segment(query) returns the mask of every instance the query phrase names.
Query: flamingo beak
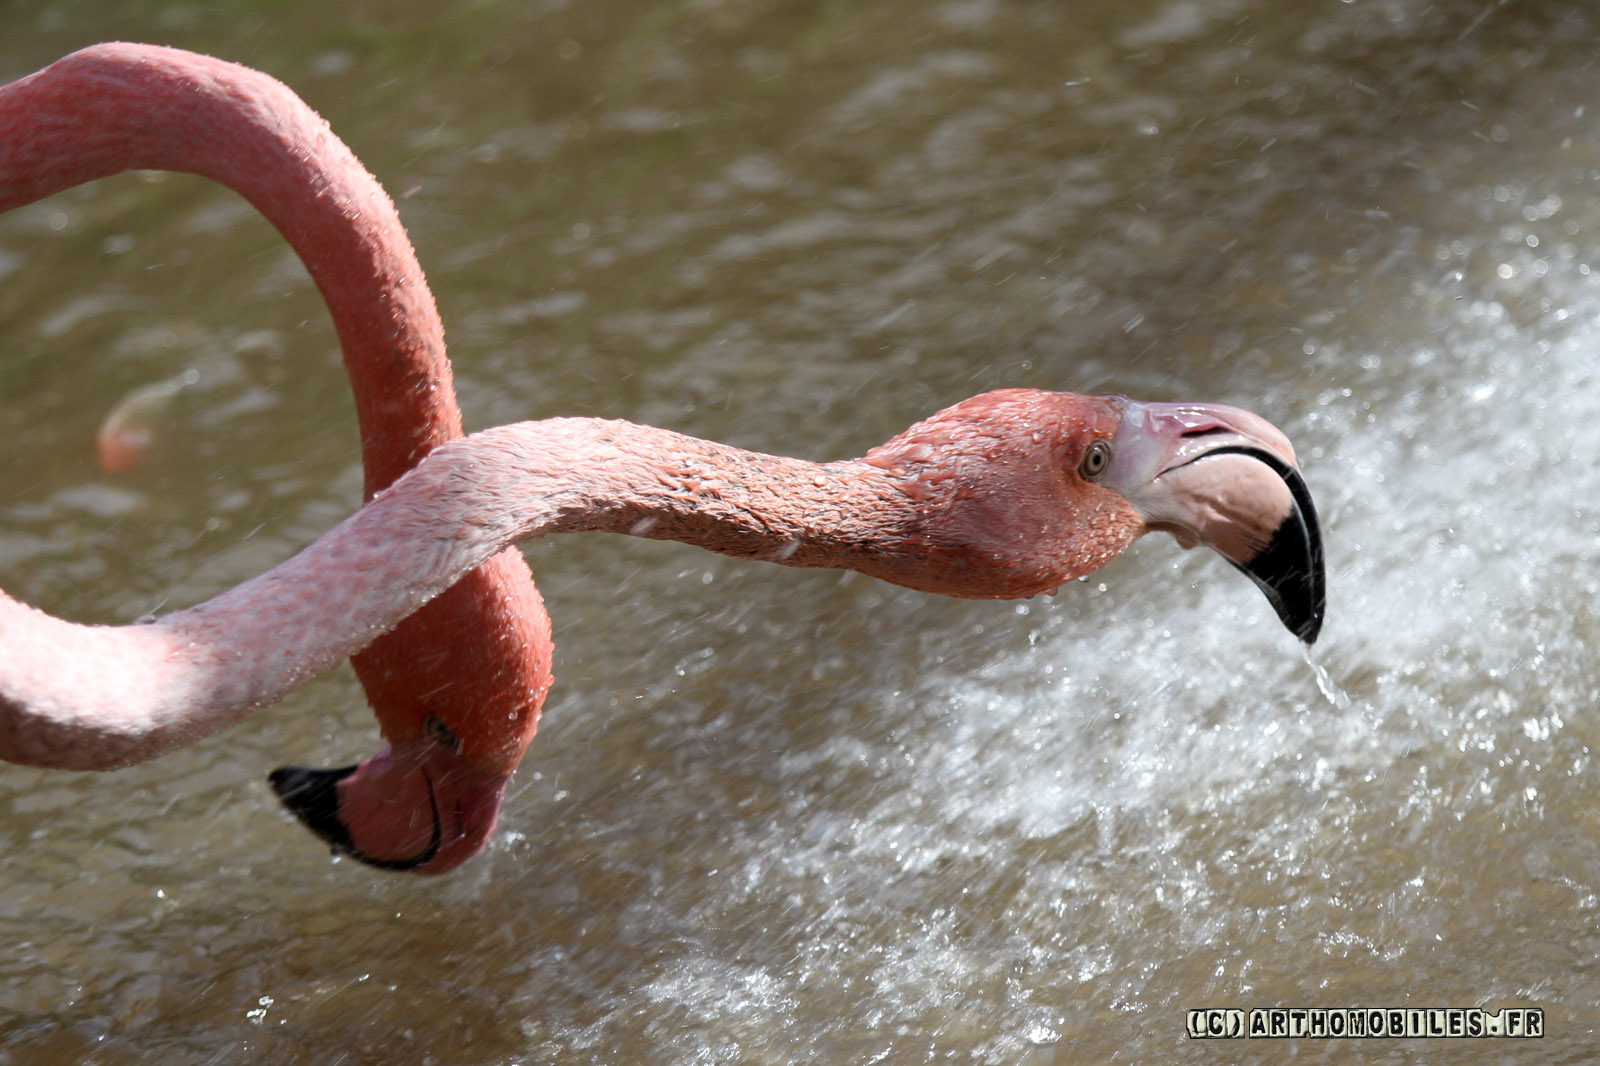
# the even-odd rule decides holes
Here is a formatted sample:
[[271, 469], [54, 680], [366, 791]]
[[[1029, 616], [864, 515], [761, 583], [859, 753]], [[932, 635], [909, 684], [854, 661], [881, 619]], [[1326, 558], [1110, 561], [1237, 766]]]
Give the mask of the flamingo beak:
[[1311, 495], [1299, 473], [1292, 447], [1282, 432], [1251, 412], [1224, 405], [1125, 402], [1122, 421], [1113, 442], [1112, 460], [1101, 482], [1121, 492], [1142, 516], [1148, 529], [1171, 532], [1185, 549], [1203, 544], [1214, 549], [1259, 586], [1287, 628], [1308, 645], [1317, 640], [1325, 609], [1325, 580], [1320, 528]]
[[469, 765], [457, 752], [426, 735], [396, 743], [360, 765], [328, 770], [288, 766], [274, 771], [268, 780], [284, 805], [335, 852], [381, 869], [433, 874], [448, 872], [482, 850], [494, 829], [509, 775], [489, 773]]

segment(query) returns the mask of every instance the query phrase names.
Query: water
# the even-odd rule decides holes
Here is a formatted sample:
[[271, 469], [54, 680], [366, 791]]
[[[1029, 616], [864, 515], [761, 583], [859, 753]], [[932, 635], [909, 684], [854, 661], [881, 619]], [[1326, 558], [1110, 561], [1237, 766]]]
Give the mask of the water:
[[[1329, 623], [1309, 660], [1230, 567], [1156, 538], [1055, 598], [1001, 605], [932, 600], [849, 575], [790, 572], [619, 537], [529, 545], [558, 630], [557, 688], [490, 853], [446, 881], [408, 880], [329, 860], [271, 801], [264, 774], [282, 762], [344, 762], [373, 750], [376, 735], [351, 675], [338, 671], [238, 729], [161, 761], [104, 777], [0, 768], [8, 863], [0, 874], [0, 1062], [1090, 1062], [1332, 1060], [1355, 1052], [1342, 1043], [1204, 1045], [1183, 1036], [1188, 1007], [1539, 1005], [1551, 1034], [1539, 1043], [1364, 1043], [1376, 1061], [1587, 1062], [1600, 1018], [1593, 638], [1600, 418], [1595, 16], [1578, 4], [1403, 3], [667, 5], [617, 3], [212, 10], [164, 3], [9, 9], [0, 76], [18, 76], [89, 40], [126, 37], [192, 46], [273, 71], [317, 105], [397, 198], [441, 302], [469, 425], [574, 413], [632, 418], [756, 448], [822, 459], [860, 453], [931, 410], [987, 387], [1023, 385], [1238, 403], [1265, 414], [1294, 439], [1322, 516], [1329, 560]], [[312, 289], [273, 232], [227, 194], [193, 179], [127, 176], [0, 218], [0, 586], [79, 620], [120, 621], [203, 598], [280, 560], [354, 507], [361, 482], [332, 333]], [[193, 372], [146, 467], [113, 479], [95, 470], [96, 427], [133, 390]]]
[[1303, 647], [1302, 652], [1313, 671], [1317, 685], [1323, 696], [1335, 710], [1343, 712], [1349, 710], [1352, 702], [1350, 697], [1335, 681], [1327, 668], [1317, 661], [1309, 647]]

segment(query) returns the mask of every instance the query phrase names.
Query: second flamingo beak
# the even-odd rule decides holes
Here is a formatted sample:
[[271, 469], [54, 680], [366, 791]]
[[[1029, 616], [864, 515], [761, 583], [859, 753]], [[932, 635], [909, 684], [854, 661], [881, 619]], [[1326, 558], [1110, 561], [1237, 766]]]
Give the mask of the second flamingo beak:
[[1185, 548], [1203, 544], [1216, 550], [1260, 586], [1286, 627], [1305, 643], [1314, 643], [1321, 629], [1325, 603], [1324, 561], [1317, 515], [1288, 439], [1270, 423], [1245, 410], [1223, 405], [1126, 401], [1103, 484], [1120, 492], [1142, 516], [1148, 528], [1172, 533]]
[[487, 773], [470, 765], [453, 749], [426, 735], [396, 743], [360, 765], [328, 770], [286, 766], [270, 774], [271, 786], [288, 809], [338, 853], [379, 868], [432, 874], [447, 872], [482, 850], [494, 829], [509, 775]]

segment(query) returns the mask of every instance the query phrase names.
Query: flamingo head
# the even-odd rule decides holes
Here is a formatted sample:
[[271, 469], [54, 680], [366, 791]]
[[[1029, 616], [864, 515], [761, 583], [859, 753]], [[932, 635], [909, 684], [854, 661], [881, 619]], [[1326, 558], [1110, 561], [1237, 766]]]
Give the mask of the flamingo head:
[[446, 873], [482, 850], [493, 832], [506, 786], [534, 735], [552, 676], [549, 620], [521, 554], [512, 548], [473, 572], [352, 659], [389, 746], [358, 765], [333, 769], [281, 768], [269, 775], [270, 784], [288, 809], [338, 853], [380, 868], [428, 874]]
[[862, 460], [887, 474], [909, 505], [894, 532], [895, 548], [869, 569], [888, 580], [925, 590], [979, 598], [1012, 598], [1053, 592], [1066, 582], [1100, 568], [1148, 531], [1169, 532], [1185, 547], [1210, 546], [1260, 586], [1286, 627], [1308, 645], [1316, 640], [1324, 614], [1324, 567], [1317, 515], [1287, 437], [1265, 420], [1240, 408], [1217, 404], [1140, 402], [1126, 398], [1014, 389], [982, 394], [937, 414], [871, 452]]
[[357, 765], [334, 769], [283, 767], [270, 774], [270, 784], [287, 808], [338, 853], [378, 868], [428, 874], [447, 873], [482, 850], [494, 829], [510, 773], [483, 768], [463, 755], [461, 743], [438, 718], [430, 716], [423, 730], [407, 739], [394, 741], [381, 752]]

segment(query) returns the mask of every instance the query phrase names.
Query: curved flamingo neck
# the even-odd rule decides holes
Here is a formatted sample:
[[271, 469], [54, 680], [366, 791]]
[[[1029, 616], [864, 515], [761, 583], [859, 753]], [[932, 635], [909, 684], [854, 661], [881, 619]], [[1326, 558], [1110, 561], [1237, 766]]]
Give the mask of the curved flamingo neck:
[[1059, 515], [1063, 503], [1050, 445], [1031, 451], [1032, 462], [1014, 462], [985, 434], [945, 434], [936, 449], [918, 427], [859, 460], [821, 464], [754, 453], [631, 423], [584, 419], [558, 419], [495, 428], [443, 445], [389, 489], [293, 559], [219, 596], [150, 625], [115, 628], [79, 626], [52, 618], [0, 596], [0, 759], [51, 766], [103, 769], [145, 759], [223, 728], [357, 651], [511, 542], [556, 533], [603, 531], [688, 543], [724, 554], [796, 566], [849, 568], [914, 588], [969, 597], [1006, 598], [1046, 591], [1102, 564], [1144, 531], [1132, 508], [1085, 507], [1082, 522], [1028, 523], [1027, 551], [999, 528], [964, 472], [978, 457], [1003, 474], [1025, 515], [1032, 501]]
[[30, 76], [0, 88], [0, 212], [88, 181], [139, 168], [196, 173], [236, 190], [265, 216], [295, 248], [328, 304], [351, 376], [363, 439], [368, 496], [391, 482], [434, 446], [461, 433], [439, 314], [391, 200], [322, 119], [279, 81], [248, 68], [187, 52], [145, 45], [107, 44], [81, 50]]
[[0, 759], [62, 768], [107, 769], [151, 758], [232, 724], [359, 650], [513, 541], [554, 533], [604, 531], [683, 541], [723, 553], [802, 566], [871, 567], [875, 544], [889, 549], [898, 493], [885, 473], [861, 462], [818, 464], [742, 451], [649, 427], [590, 419], [559, 419], [501, 427], [446, 444], [350, 518], [287, 562], [198, 606], [140, 626], [90, 627], [55, 619], [0, 594]]

